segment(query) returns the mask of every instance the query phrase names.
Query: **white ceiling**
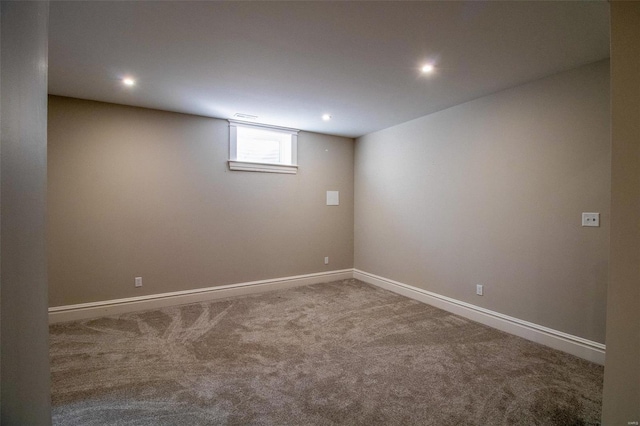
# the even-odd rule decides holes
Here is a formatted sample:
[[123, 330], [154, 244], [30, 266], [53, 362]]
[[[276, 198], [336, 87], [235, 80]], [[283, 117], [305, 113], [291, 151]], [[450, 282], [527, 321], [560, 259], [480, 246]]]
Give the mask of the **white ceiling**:
[[[49, 92], [53, 94], [230, 119], [236, 112], [259, 116], [257, 122], [323, 133], [355, 137], [416, 118], [502, 89], [609, 57], [609, 6], [607, 2], [362, 2], [181, 2], [55, 2], [50, 3]], [[433, 76], [420, 76], [419, 67], [426, 61], [434, 61], [437, 68]], [[126, 74], [137, 78], [137, 85], [127, 90], [120, 82]], [[334, 116], [328, 123], [320, 119], [324, 112]]]

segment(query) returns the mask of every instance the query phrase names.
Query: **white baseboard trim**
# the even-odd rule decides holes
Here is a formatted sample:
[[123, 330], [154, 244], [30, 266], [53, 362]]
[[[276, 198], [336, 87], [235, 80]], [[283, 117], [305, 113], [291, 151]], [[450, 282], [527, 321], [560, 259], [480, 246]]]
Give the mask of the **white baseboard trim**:
[[506, 315], [405, 284], [359, 270], [354, 268], [353, 277], [362, 281], [464, 317], [491, 327], [576, 356], [604, 366], [606, 348], [604, 344], [592, 341]]
[[354, 273], [352, 269], [338, 270], [272, 279], [181, 291], [96, 302], [53, 307], [49, 308], [49, 324], [112, 315], [144, 310], [155, 309], [162, 307], [185, 304], [217, 299], [263, 292], [352, 278]]
[[54, 307], [49, 308], [49, 324], [125, 313], [217, 299], [264, 292], [345, 279], [353, 278], [442, 309], [494, 328], [562, 351], [599, 364], [604, 365], [606, 346], [602, 344], [503, 314], [464, 302], [356, 269], [339, 270], [234, 284], [104, 301]]

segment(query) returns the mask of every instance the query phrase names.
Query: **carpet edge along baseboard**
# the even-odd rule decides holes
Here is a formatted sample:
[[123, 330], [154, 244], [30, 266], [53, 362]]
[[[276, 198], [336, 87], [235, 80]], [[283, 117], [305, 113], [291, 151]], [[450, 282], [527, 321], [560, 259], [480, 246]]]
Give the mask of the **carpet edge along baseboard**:
[[52, 307], [48, 308], [50, 324], [113, 315], [177, 305], [201, 302], [211, 300], [252, 294], [326, 282], [353, 278], [353, 269], [343, 269], [316, 273], [218, 286], [134, 297], [70, 305]]
[[561, 351], [604, 366], [606, 348], [604, 344], [593, 341], [506, 315], [435, 293], [356, 269], [354, 269], [353, 277], [362, 281], [461, 316], [488, 326]]

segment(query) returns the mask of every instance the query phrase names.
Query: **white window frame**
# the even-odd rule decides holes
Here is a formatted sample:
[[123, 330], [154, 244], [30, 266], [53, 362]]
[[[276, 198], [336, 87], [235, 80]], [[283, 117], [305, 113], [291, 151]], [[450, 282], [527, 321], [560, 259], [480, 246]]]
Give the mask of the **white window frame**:
[[[253, 123], [249, 123], [235, 120], [229, 120], [229, 158], [228, 162], [230, 170], [290, 174], [297, 174], [298, 167], [297, 162], [297, 138], [299, 130], [281, 127]], [[262, 163], [239, 161], [237, 155], [237, 127], [246, 127], [285, 133], [291, 135], [291, 164], [277, 163]]]

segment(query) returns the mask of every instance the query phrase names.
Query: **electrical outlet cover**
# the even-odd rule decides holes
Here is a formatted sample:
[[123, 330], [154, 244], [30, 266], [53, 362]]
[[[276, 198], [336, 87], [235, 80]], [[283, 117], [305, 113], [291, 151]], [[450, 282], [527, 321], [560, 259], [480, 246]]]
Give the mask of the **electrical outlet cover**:
[[599, 213], [589, 212], [583, 212], [582, 215], [582, 226], [585, 227], [599, 227], [600, 225], [600, 215]]

